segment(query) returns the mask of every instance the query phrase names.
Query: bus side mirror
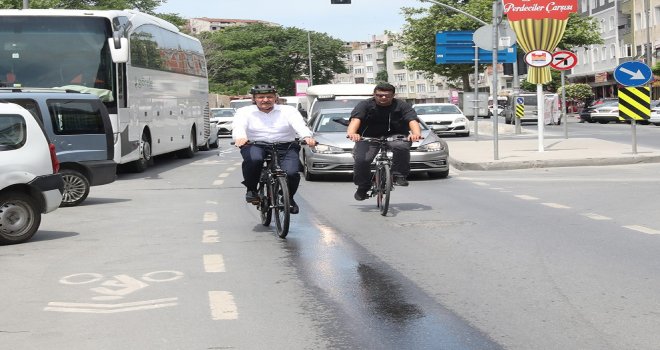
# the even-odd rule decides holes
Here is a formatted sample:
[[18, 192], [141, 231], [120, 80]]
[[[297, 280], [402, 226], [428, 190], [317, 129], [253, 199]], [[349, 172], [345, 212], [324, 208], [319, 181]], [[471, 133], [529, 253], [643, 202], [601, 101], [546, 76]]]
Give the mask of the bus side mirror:
[[128, 39], [123, 37], [118, 38], [110, 38], [108, 39], [110, 50], [111, 56], [114, 63], [124, 63], [128, 62]]

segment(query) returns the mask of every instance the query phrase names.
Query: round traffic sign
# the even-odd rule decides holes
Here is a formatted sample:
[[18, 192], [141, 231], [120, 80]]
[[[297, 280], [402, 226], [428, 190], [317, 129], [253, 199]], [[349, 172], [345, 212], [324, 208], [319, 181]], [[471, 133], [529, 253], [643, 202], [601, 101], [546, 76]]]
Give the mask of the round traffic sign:
[[641, 62], [633, 61], [629, 61], [623, 63], [616, 67], [613, 74], [616, 81], [625, 86], [639, 86], [647, 84], [651, 80], [653, 76], [651, 68], [647, 65]]
[[544, 67], [550, 64], [552, 60], [552, 55], [550, 52], [543, 50], [534, 50], [527, 53], [524, 58], [525, 62], [529, 65], [535, 67]]
[[551, 67], [558, 70], [569, 70], [577, 65], [577, 57], [574, 52], [566, 51], [559, 51], [552, 54], [552, 61], [550, 64]]

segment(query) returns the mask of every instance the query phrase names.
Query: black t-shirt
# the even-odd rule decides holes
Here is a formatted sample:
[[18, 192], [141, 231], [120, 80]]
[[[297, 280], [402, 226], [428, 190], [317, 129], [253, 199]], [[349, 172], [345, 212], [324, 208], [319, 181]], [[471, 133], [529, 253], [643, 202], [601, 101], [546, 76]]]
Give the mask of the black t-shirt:
[[409, 122], [413, 120], [418, 120], [417, 114], [410, 104], [403, 100], [398, 99], [394, 99], [391, 105], [387, 106], [381, 106], [377, 105], [374, 98], [370, 98], [361, 102], [355, 107], [351, 113], [351, 118], [356, 118], [361, 120], [360, 127], [358, 133], [365, 137], [375, 137], [388, 136], [397, 134], [408, 135], [410, 130], [409, 126]]

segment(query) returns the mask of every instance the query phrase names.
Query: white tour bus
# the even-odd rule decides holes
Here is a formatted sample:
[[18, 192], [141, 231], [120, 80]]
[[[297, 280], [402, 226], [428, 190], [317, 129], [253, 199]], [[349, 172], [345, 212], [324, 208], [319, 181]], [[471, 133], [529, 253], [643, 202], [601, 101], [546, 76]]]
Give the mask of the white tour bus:
[[159, 18], [132, 10], [117, 11], [34, 9], [21, 10], [0, 10], [0, 87], [48, 88], [59, 87], [97, 94], [101, 97], [111, 114], [115, 136], [115, 162], [128, 165], [135, 171], [144, 171], [152, 161], [152, 156], [175, 151], [182, 157], [192, 157], [199, 147], [204, 145], [209, 136], [208, 87], [206, 64], [201, 44], [197, 39], [179, 32], [176, 26]]

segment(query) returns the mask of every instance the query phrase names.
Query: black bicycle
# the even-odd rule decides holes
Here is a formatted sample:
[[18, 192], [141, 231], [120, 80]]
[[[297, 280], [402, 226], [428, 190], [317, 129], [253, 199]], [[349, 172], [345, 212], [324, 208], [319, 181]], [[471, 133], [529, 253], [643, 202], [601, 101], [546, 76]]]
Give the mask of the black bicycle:
[[262, 226], [270, 226], [274, 212], [277, 235], [281, 238], [285, 238], [288, 234], [290, 223], [290, 199], [286, 172], [280, 168], [279, 161], [279, 151], [290, 145], [300, 141], [297, 140], [293, 142], [276, 142], [272, 143], [260, 141], [250, 141], [247, 143], [265, 148], [266, 154], [257, 189], [259, 197], [259, 202], [255, 204], [260, 213]]
[[376, 197], [377, 205], [382, 216], [386, 216], [389, 208], [390, 196], [393, 189], [393, 176], [391, 172], [392, 159], [389, 154], [390, 150], [387, 142], [389, 141], [406, 138], [404, 136], [397, 135], [389, 137], [377, 137], [379, 138], [362, 137], [361, 140], [377, 144], [379, 148], [377, 156], [375, 158], [375, 169], [372, 176], [372, 185], [370, 191], [370, 197]]

